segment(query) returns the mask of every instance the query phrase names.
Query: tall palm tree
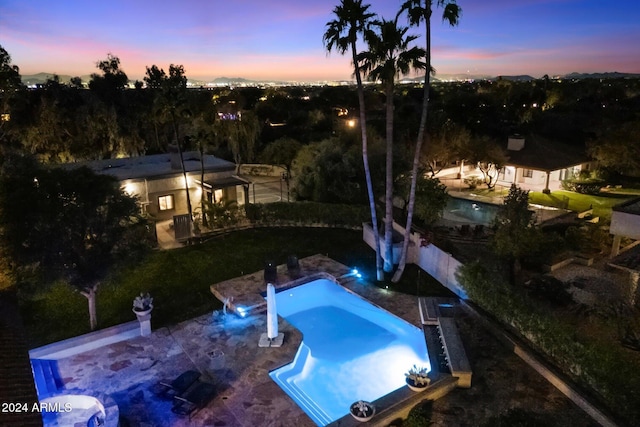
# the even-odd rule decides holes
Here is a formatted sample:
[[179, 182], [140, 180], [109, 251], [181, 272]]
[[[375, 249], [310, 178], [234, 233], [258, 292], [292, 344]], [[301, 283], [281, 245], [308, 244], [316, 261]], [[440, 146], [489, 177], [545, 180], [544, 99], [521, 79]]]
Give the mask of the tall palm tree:
[[[397, 270], [392, 278], [392, 282], [396, 283], [401, 279], [406, 263], [408, 247], [410, 237], [415, 201], [415, 194], [420, 155], [423, 141], [426, 135], [425, 131], [427, 119], [430, 87], [430, 75], [432, 70], [431, 61], [431, 20], [433, 0], [408, 0], [402, 4], [399, 14], [406, 12], [411, 26], [418, 26], [424, 21], [425, 25], [426, 61], [422, 113], [418, 133], [412, 167], [409, 200], [407, 208], [407, 218], [402, 250]], [[436, 0], [435, 4], [443, 9], [442, 20], [453, 26], [457, 25], [461, 14], [461, 8], [456, 4], [456, 0]]]
[[[364, 37], [369, 47], [368, 51], [360, 53], [358, 59], [362, 60], [362, 68], [371, 80], [380, 80], [383, 85], [386, 97], [386, 168], [385, 191], [385, 245], [384, 272], [391, 272], [393, 268], [392, 245], [393, 219], [393, 141], [394, 95], [395, 79], [400, 75], [408, 74], [411, 69], [423, 69], [425, 65], [423, 60], [425, 53], [424, 49], [410, 45], [418, 36], [407, 35], [408, 27], [398, 26], [397, 16], [395, 20], [389, 20], [376, 21], [371, 28], [365, 31]], [[377, 32], [372, 28], [377, 28]]]
[[352, 62], [356, 79], [359, 104], [359, 113], [362, 144], [362, 156], [369, 202], [375, 243], [377, 280], [381, 282], [384, 278], [381, 256], [380, 242], [375, 200], [371, 178], [368, 157], [368, 146], [364, 94], [360, 66], [357, 56], [356, 42], [358, 35], [365, 31], [375, 14], [368, 12], [370, 5], [363, 5], [361, 0], [341, 0], [340, 5], [336, 6], [333, 11], [336, 18], [326, 24], [327, 29], [323, 37], [323, 41], [327, 51], [331, 52], [334, 48], [341, 54], [345, 54], [350, 49], [352, 57]]

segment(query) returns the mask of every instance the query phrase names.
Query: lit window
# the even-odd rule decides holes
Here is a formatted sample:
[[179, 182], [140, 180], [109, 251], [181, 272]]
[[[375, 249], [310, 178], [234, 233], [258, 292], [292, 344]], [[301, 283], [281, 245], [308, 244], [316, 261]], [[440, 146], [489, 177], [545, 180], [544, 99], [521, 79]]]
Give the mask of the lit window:
[[162, 196], [158, 197], [158, 202], [160, 212], [161, 211], [171, 210], [174, 209], [174, 200], [173, 195], [164, 195], [166, 196]]
[[533, 170], [527, 169], [523, 169], [523, 177], [528, 178], [532, 178], [533, 174]]

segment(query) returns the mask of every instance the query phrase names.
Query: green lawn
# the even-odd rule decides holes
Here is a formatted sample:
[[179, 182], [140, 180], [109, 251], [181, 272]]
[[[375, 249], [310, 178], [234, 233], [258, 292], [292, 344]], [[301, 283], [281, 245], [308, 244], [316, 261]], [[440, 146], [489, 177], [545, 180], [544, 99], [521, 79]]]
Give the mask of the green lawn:
[[[270, 259], [280, 264], [285, 263], [288, 255], [294, 254], [301, 258], [319, 253], [324, 254], [348, 266], [356, 266], [364, 271], [366, 280], [373, 282], [375, 278], [374, 252], [362, 241], [362, 231], [322, 228], [265, 228], [234, 232], [201, 244], [168, 251], [155, 251], [140, 264], [116, 272], [98, 289], [97, 308], [99, 328], [108, 327], [136, 319], [131, 310], [133, 298], [141, 292], [150, 292], [154, 299], [153, 326], [158, 327], [173, 324], [221, 308], [222, 304], [209, 292], [209, 285], [263, 269], [265, 260]], [[64, 283], [58, 283], [48, 289], [28, 298], [23, 296], [21, 304], [25, 323], [30, 336], [30, 345], [34, 347], [89, 332], [86, 299]], [[378, 285], [409, 293], [424, 295], [447, 295], [448, 291], [424, 272], [420, 273], [415, 266], [407, 266], [402, 282], [396, 285], [384, 283]]]
[[565, 191], [554, 191], [549, 194], [545, 194], [541, 192], [529, 192], [529, 199], [530, 203], [569, 209], [578, 212], [584, 211], [593, 208], [593, 216], [597, 216], [604, 220], [610, 220], [612, 207], [634, 197], [634, 192], [630, 191], [623, 193], [601, 193], [597, 196]]
[[[640, 196], [640, 189], [626, 188], [622, 188], [600, 193], [598, 196], [577, 193], [563, 190], [554, 191], [549, 194], [545, 194], [541, 192], [529, 192], [529, 203], [567, 209], [578, 212], [584, 211], [593, 207], [593, 216], [597, 216], [606, 221], [610, 220], [612, 207], [629, 199]], [[475, 194], [490, 197], [504, 197], [508, 194], [509, 189], [504, 187], [493, 189], [476, 189], [472, 191]]]

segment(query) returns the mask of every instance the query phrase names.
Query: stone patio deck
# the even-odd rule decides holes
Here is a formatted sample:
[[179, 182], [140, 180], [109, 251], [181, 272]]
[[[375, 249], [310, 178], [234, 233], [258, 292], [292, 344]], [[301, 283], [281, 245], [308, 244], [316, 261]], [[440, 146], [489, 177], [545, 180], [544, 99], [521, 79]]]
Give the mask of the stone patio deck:
[[[130, 426], [243, 426], [314, 426], [313, 422], [303, 412], [268, 375], [269, 371], [292, 361], [302, 338], [301, 333], [280, 317], [278, 329], [286, 334], [284, 346], [277, 348], [258, 348], [260, 334], [266, 331], [266, 316], [262, 309], [263, 271], [213, 285], [220, 295], [233, 298], [235, 304], [255, 308], [244, 319], [231, 313], [225, 316], [217, 312], [186, 321], [174, 326], [156, 329], [149, 337], [137, 337], [58, 360], [58, 368], [67, 389], [90, 389], [111, 395], [118, 403], [123, 427]], [[494, 339], [475, 320], [463, 314], [458, 324], [475, 374], [473, 387], [468, 390], [457, 389], [433, 403], [433, 426], [471, 426], [491, 415], [512, 407], [538, 408], [558, 416], [559, 425], [592, 425], [589, 418], [552, 386]], [[189, 420], [171, 413], [171, 402], [159, 399], [150, 391], [160, 379], [173, 378], [189, 368], [202, 373], [201, 380], [213, 383], [219, 392], [211, 403]], [[421, 324], [416, 297], [387, 291], [352, 277], [345, 277], [340, 280], [342, 285], [416, 326]], [[301, 276], [328, 273], [339, 277], [349, 272], [349, 268], [323, 256], [318, 255], [300, 260]], [[392, 417], [402, 415], [391, 410], [368, 425], [388, 424]], [[287, 286], [289, 279], [284, 265], [277, 268], [279, 286]], [[397, 392], [416, 403], [424, 398], [403, 388]], [[344, 426], [357, 424], [348, 416], [333, 424]], [[389, 406], [395, 404], [384, 397], [380, 403]]]

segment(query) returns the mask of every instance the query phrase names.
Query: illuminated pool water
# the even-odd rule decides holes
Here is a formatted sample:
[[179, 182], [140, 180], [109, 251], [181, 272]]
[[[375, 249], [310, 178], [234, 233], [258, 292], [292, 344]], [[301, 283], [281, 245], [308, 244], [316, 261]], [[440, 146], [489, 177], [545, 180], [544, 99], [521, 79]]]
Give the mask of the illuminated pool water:
[[275, 294], [278, 313], [302, 332], [303, 340], [293, 362], [269, 373], [271, 377], [317, 424], [324, 426], [348, 414], [350, 404], [358, 400], [373, 401], [405, 385], [405, 372], [414, 365], [430, 367], [424, 335], [421, 330], [329, 280], [321, 279]]
[[497, 205], [453, 197], [449, 197], [447, 203], [444, 214], [444, 218], [464, 223], [469, 223], [486, 225], [490, 225], [496, 217], [500, 207]]

